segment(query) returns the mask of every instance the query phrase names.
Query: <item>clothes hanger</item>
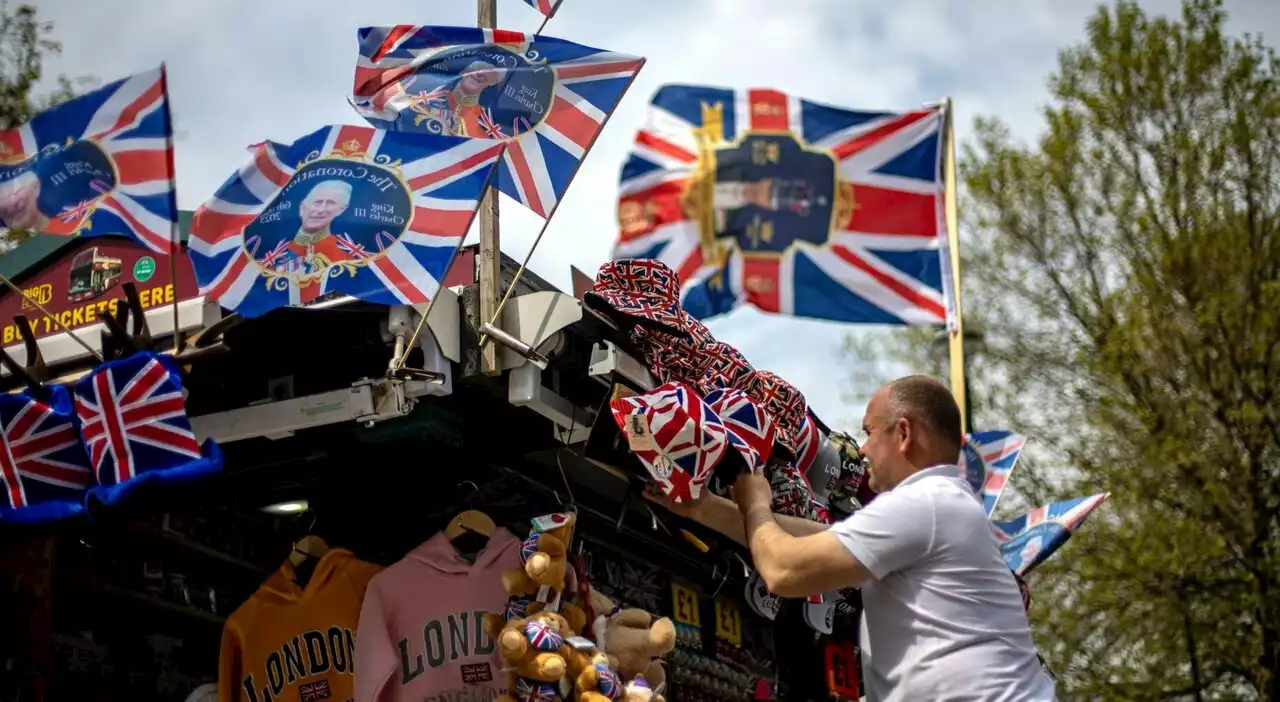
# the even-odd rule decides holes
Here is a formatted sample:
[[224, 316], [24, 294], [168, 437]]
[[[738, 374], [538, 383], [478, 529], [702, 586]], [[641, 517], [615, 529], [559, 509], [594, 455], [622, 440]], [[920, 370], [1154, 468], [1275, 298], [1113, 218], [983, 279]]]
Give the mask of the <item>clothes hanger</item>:
[[23, 342], [26, 353], [26, 364], [21, 366], [6, 352], [0, 348], [0, 362], [11, 375], [16, 380], [27, 388], [29, 396], [42, 401], [48, 401], [53, 393], [43, 384], [48, 378], [48, 371], [29, 321], [24, 315], [16, 315], [14, 319], [18, 332]]
[[[294, 570], [294, 580], [301, 587], [305, 588], [308, 584], [318, 562], [331, 549], [326, 541], [312, 532], [295, 542], [287, 559]], [[313, 531], [318, 517], [313, 510], [311, 524], [308, 528], [308, 532]]]
[[[463, 557], [473, 562], [474, 557], [487, 545], [490, 538], [496, 530], [496, 524], [491, 517], [479, 510], [468, 507], [453, 518], [445, 528], [445, 537]], [[464, 481], [457, 486], [468, 485], [472, 487], [471, 495], [463, 503], [469, 506], [473, 496], [479, 493], [479, 489], [473, 481]]]

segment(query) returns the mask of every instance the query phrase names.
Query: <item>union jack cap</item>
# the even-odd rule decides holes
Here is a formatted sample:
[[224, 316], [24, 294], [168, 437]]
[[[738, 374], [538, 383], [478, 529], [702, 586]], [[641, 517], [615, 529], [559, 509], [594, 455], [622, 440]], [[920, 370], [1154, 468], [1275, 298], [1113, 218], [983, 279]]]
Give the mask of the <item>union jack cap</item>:
[[814, 501], [812, 490], [804, 474], [799, 471], [792, 462], [786, 462], [775, 459], [768, 467], [768, 474], [773, 495], [772, 512], [815, 521], [820, 521], [818, 506]]
[[633, 444], [633, 451], [666, 496], [675, 502], [696, 500], [724, 454], [728, 441], [727, 431], [721, 420], [690, 387], [681, 383], [667, 383], [644, 395], [616, 399], [611, 402], [612, 415], [621, 430], [625, 433], [638, 428], [651, 439], [650, 448]]
[[106, 362], [75, 383], [73, 391], [81, 438], [87, 448], [99, 485], [91, 489], [91, 494], [110, 504], [119, 501], [138, 486], [154, 482], [183, 482], [222, 470], [222, 456], [211, 439], [202, 448], [195, 438], [186, 412], [180, 376], [171, 358], [141, 351], [123, 359]]
[[617, 700], [622, 696], [623, 688], [621, 681], [617, 673], [604, 664], [599, 662], [595, 664], [595, 668], [597, 679], [597, 686], [600, 693], [611, 700]]
[[598, 272], [593, 289], [584, 295], [584, 302], [589, 306], [600, 311], [620, 315], [638, 324], [679, 336], [687, 336], [686, 316], [680, 308], [678, 275], [671, 268], [657, 260], [643, 259], [621, 259], [604, 264]]
[[803, 396], [798, 389], [779, 376], [769, 371], [755, 371], [746, 384], [746, 392], [773, 420], [776, 427], [776, 441], [793, 456], [798, 456], [807, 412], [807, 405]]
[[63, 386], [53, 386], [49, 397], [42, 401], [26, 394], [0, 394], [0, 487], [4, 488], [0, 500], [0, 522], [40, 522], [73, 516], [83, 511], [84, 493], [94, 480], [89, 460], [73, 421], [73, 408], [69, 394]]
[[742, 353], [732, 346], [721, 341], [713, 341], [703, 346], [702, 352], [708, 359], [706, 370], [698, 385], [704, 394], [708, 394], [714, 390], [724, 388], [745, 389], [754, 372], [753, 368]]
[[521, 544], [520, 553], [520, 557], [521, 563], [526, 563], [531, 556], [538, 550], [540, 542], [541, 533], [535, 533], [526, 538]]
[[797, 449], [792, 462], [800, 472], [807, 475], [809, 469], [817, 456], [820, 444], [820, 430], [817, 422], [810, 411], [806, 411], [797, 434]]
[[771, 456], [775, 438], [773, 422], [769, 415], [743, 391], [731, 389], [717, 389], [705, 396], [704, 401], [726, 426], [729, 445], [738, 451], [742, 457], [748, 471], [755, 473], [761, 472]]

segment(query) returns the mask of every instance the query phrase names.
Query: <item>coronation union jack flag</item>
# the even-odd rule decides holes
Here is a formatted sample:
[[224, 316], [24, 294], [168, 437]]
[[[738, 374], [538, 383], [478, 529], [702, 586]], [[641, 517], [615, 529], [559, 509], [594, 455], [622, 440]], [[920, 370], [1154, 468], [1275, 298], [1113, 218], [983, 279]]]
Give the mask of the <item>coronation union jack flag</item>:
[[0, 132], [0, 229], [22, 229], [53, 234], [89, 236], [111, 235], [126, 236], [159, 254], [172, 253], [176, 210], [171, 131], [164, 66], [125, 78], [49, 109], [18, 128]]
[[505, 144], [436, 134], [403, 134], [359, 126], [326, 126], [289, 144], [267, 142], [257, 145], [249, 162], [229, 178], [192, 218], [189, 251], [201, 293], [215, 298], [224, 307], [252, 317], [283, 306], [307, 306], [325, 295], [344, 294], [379, 304], [424, 304], [434, 297], [453, 258], [464, 239]]
[[959, 466], [960, 477], [964, 478], [981, 498], [985, 512], [990, 516], [993, 512], [1026, 443], [1026, 437], [1006, 430], [993, 430], [973, 433], [966, 436], [960, 457]]
[[74, 397], [81, 439], [86, 446], [99, 486], [93, 489], [108, 502], [114, 502], [138, 485], [153, 481], [172, 482], [201, 476], [221, 469], [221, 457], [211, 440], [203, 452], [189, 424], [178, 370], [170, 358], [144, 352], [101, 365], [74, 385]]
[[948, 320], [943, 280], [945, 234], [941, 174], [941, 140], [945, 114], [937, 107], [903, 113], [860, 111], [815, 102], [769, 89], [735, 90], [704, 86], [665, 85], [657, 92], [621, 173], [619, 211], [620, 235], [613, 258], [659, 258], [680, 274], [684, 309], [701, 320], [747, 303], [767, 312], [856, 323], [941, 324]]
[[1020, 576], [1024, 576], [1058, 550], [1084, 522], [1091, 513], [1109, 497], [1109, 492], [1052, 503], [1035, 509], [1011, 520], [992, 523], [992, 530], [1000, 546], [1001, 552], [1010, 569]]
[[608, 118], [643, 65], [644, 58], [584, 46], [563, 40], [504, 30], [457, 27], [402, 25], [360, 28], [352, 106], [375, 127], [389, 130], [441, 134], [502, 141], [508, 145], [496, 176], [499, 189], [544, 218], [550, 217]]
[[3, 498], [0, 502], [0, 521], [43, 521], [73, 515], [83, 511], [84, 492], [93, 483], [93, 474], [74, 422], [72, 402], [66, 388], [53, 386], [49, 398], [39, 399], [20, 393], [0, 394], [0, 485], [3, 489]]

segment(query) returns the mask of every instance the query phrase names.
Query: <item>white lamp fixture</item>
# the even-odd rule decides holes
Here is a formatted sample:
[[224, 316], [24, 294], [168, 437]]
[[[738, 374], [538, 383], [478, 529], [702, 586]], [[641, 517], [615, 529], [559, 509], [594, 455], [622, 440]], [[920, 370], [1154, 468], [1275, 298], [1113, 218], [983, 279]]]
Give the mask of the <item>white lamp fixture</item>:
[[295, 500], [277, 503], [265, 506], [261, 508], [262, 512], [275, 515], [285, 515], [298, 514], [309, 510], [309, 503], [305, 500]]

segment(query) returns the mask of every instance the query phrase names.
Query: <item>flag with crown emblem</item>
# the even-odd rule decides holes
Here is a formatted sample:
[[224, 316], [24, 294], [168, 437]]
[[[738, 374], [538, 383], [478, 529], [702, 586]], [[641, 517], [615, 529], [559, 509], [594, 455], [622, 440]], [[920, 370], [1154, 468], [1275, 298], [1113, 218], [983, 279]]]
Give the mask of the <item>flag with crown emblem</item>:
[[246, 316], [256, 316], [279, 307], [308, 305], [341, 293], [379, 304], [423, 304], [433, 298], [468, 230], [503, 149], [504, 144], [429, 134], [402, 134], [355, 126], [326, 126], [289, 144], [266, 142], [257, 147], [248, 163], [230, 177], [193, 216], [189, 250], [200, 291]]
[[402, 25], [361, 28], [352, 102], [358, 113], [379, 129], [430, 134], [447, 134], [507, 143], [496, 179], [499, 189], [544, 218], [549, 219], [608, 118], [643, 65], [642, 57], [602, 50], [559, 39], [504, 30], [437, 26]]
[[1012, 571], [1020, 576], [1024, 576], [1055, 553], [1084, 522], [1091, 513], [1109, 497], [1109, 493], [1088, 496], [1052, 503], [1032, 510], [1012, 520], [992, 522], [992, 530], [1000, 546], [1001, 553]]
[[164, 66], [117, 81], [46, 110], [19, 127], [0, 132], [0, 229], [19, 229], [59, 235], [99, 236], [112, 235], [128, 237], [154, 252], [167, 255], [174, 250], [173, 233], [177, 214], [166, 74]]
[[818, 103], [771, 89], [734, 90], [705, 86], [667, 85], [658, 90], [621, 173], [619, 210], [620, 235], [613, 258], [657, 258], [679, 272], [684, 310], [702, 320], [746, 303], [772, 313], [857, 323], [940, 324], [948, 321], [943, 279], [944, 237], [941, 163], [944, 111], [935, 107], [903, 112], [865, 111]]

